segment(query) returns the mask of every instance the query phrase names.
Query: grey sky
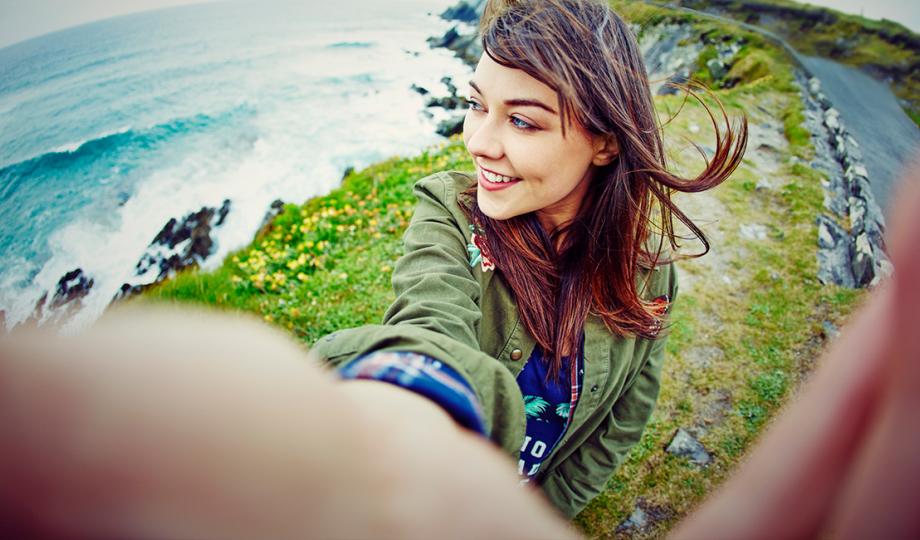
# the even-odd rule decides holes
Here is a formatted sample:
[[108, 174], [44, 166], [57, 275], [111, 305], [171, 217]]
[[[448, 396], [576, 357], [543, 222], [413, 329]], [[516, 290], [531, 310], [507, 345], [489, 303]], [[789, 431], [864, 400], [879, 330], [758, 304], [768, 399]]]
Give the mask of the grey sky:
[[805, 3], [832, 8], [842, 12], [858, 14], [871, 19], [879, 19], [883, 18], [897, 22], [909, 28], [915, 32], [920, 33], [920, 2], [916, 0], [809, 0]]
[[[0, 48], [33, 37], [96, 20], [147, 10], [186, 4], [198, 3], [204, 0], [0, 0]], [[822, 5], [847, 12], [861, 14], [870, 18], [887, 18], [901, 23], [920, 33], [920, 2], [916, 0], [809, 0], [811, 4]]]
[[180, 5], [199, 3], [210, 0], [0, 0], [0, 48], [23, 40], [77, 25], [136, 12]]

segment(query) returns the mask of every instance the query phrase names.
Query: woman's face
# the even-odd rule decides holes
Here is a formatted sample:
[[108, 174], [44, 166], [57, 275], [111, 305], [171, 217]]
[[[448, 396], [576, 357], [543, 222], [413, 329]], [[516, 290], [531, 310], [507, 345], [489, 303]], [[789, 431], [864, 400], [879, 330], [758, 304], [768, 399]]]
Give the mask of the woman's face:
[[605, 162], [605, 148], [601, 138], [591, 136], [580, 126], [568, 125], [563, 137], [557, 93], [548, 86], [520, 70], [501, 66], [484, 53], [477, 67], [470, 85], [470, 103], [463, 129], [464, 142], [476, 165], [478, 180], [478, 203], [483, 213], [492, 218], [502, 220], [535, 211], [543, 227], [548, 230], [573, 219], [587, 191], [595, 165]]

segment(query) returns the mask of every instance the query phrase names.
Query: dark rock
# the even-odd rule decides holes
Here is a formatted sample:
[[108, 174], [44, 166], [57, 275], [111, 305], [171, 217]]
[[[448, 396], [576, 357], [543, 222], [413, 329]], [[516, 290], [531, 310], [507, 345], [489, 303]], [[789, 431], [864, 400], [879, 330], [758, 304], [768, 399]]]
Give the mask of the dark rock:
[[347, 166], [343, 173], [342, 178], [342, 180], [344, 180], [349, 176], [354, 173], [355, 169], [353, 166]]
[[409, 88], [423, 96], [427, 95], [431, 92], [429, 90], [425, 88], [414, 83]]
[[428, 100], [425, 107], [440, 107], [446, 110], [456, 110], [465, 106], [465, 101], [461, 98], [455, 95], [439, 97], [433, 97]]
[[817, 219], [818, 231], [818, 272], [817, 277], [822, 284], [835, 284], [846, 287], [852, 288], [856, 286], [852, 268], [851, 243], [848, 233], [830, 218], [824, 215], [819, 215]]
[[465, 115], [455, 115], [440, 122], [437, 127], [436, 132], [445, 137], [449, 137], [462, 132]]
[[616, 530], [618, 532], [634, 531], [643, 530], [648, 526], [648, 518], [645, 512], [641, 507], [637, 505], [634, 510], [628, 518], [619, 524]]
[[482, 54], [482, 48], [481, 43], [475, 31], [465, 35], [459, 33], [455, 26], [449, 30], [441, 38], [433, 37], [428, 39], [429, 45], [433, 48], [443, 47], [453, 51], [457, 57], [458, 57], [468, 65], [474, 68]]
[[841, 127], [839, 121], [839, 115], [835, 108], [831, 108], [826, 111], [824, 118], [824, 124], [831, 133], [836, 133], [840, 131]]
[[31, 318], [35, 321], [42, 320], [44, 313], [44, 308], [47, 302], [48, 298], [48, 294], [46, 291], [38, 300], [32, 314]]
[[441, 38], [432, 37], [428, 39], [429, 45], [433, 48], [449, 48], [461, 37], [456, 26], [450, 28]]
[[87, 295], [94, 284], [94, 280], [84, 275], [82, 269], [78, 268], [65, 274], [59, 281], [56, 287], [55, 293], [49, 305], [50, 309], [56, 310], [64, 306], [77, 301], [81, 301]]
[[191, 241], [189, 249], [191, 254], [204, 258], [210, 254], [212, 243], [210, 238], [211, 222], [216, 213], [220, 214], [217, 224], [221, 224], [229, 211], [230, 202], [226, 200], [219, 211], [210, 207], [204, 207], [198, 211], [188, 215], [180, 221], [172, 217], [152, 241], [151, 246], [158, 245], [173, 249], [182, 242]]
[[474, 23], [478, 21], [482, 15], [485, 4], [485, 0], [478, 0], [466, 1], [462, 0], [457, 4], [447, 9], [440, 16], [446, 20], [456, 20], [469, 23]]
[[643, 497], [637, 499], [636, 504], [632, 513], [629, 517], [618, 525], [616, 529], [616, 533], [629, 533], [644, 532], [649, 530], [657, 523], [669, 519], [673, 513], [670, 509], [653, 505], [647, 502]]
[[714, 80], [718, 81], [724, 78], [728, 71], [728, 67], [720, 60], [717, 58], [712, 58], [706, 62], [706, 66]]
[[66, 273], [60, 278], [49, 301], [49, 292], [45, 292], [36, 303], [31, 314], [23, 324], [27, 326], [36, 326], [49, 323], [54, 324], [64, 323], [68, 320], [83, 307], [83, 299], [88, 295], [94, 284], [94, 280], [85, 275], [82, 269], [78, 268]]
[[857, 236], [854, 246], [854, 251], [852, 261], [852, 270], [857, 286], [862, 287], [869, 285], [876, 276], [876, 263], [872, 248], [869, 242], [867, 234], [863, 233]]
[[867, 178], [858, 176], [852, 176], [849, 185], [849, 195], [865, 200], [869, 197], [872, 197], [871, 188]]
[[688, 458], [692, 462], [698, 465], [704, 466], [709, 464], [712, 460], [711, 456], [706, 450], [704, 446], [684, 429], [679, 428], [665, 450], [672, 455]]
[[260, 235], [269, 227], [276, 217], [283, 212], [284, 203], [281, 199], [276, 199], [271, 203], [269, 208], [264, 217], [260, 226], [258, 235]]
[[120, 300], [124, 298], [139, 294], [153, 285], [154, 284], [144, 284], [132, 285], [128, 283], [124, 283], [112, 298], [112, 302]]
[[849, 210], [850, 232], [851, 235], [857, 235], [864, 232], [864, 225], [866, 210], [866, 204], [864, 200], [856, 197], [848, 197]]
[[814, 95], [818, 95], [821, 90], [821, 85], [820, 80], [816, 77], [811, 77], [808, 81], [808, 89], [810, 93]]
[[214, 226], [215, 227], [222, 226], [230, 210], [231, 202], [229, 199], [225, 199], [222, 204], [222, 205], [218, 211], [218, 219]]
[[185, 269], [198, 266], [214, 252], [214, 245], [211, 235], [213, 229], [223, 225], [231, 209], [231, 200], [225, 199], [220, 208], [202, 207], [199, 211], [191, 213], [181, 219], [171, 218], [155, 237], [137, 263], [135, 269], [135, 276], [141, 277], [156, 271], [156, 276], [152, 279], [144, 276], [143, 283], [124, 283], [114, 295], [112, 302], [135, 295]]
[[673, 74], [667, 80], [659, 89], [657, 93], [659, 95], [675, 95], [681, 92], [681, 87], [686, 85], [689, 81], [690, 77], [690, 71], [688, 67], [683, 67]]
[[440, 79], [440, 83], [444, 84], [447, 89], [449, 94], [456, 97], [457, 92], [457, 88], [453, 82], [452, 78], [448, 76], [445, 76]]

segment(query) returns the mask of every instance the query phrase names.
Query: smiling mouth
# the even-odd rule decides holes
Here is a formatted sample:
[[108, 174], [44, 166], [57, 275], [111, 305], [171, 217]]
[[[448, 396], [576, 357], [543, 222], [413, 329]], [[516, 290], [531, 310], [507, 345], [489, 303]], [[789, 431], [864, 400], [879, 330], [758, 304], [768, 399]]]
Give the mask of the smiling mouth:
[[500, 190], [515, 184], [521, 181], [521, 178], [511, 177], [500, 175], [491, 171], [488, 171], [479, 166], [479, 184], [484, 188], [490, 191]]

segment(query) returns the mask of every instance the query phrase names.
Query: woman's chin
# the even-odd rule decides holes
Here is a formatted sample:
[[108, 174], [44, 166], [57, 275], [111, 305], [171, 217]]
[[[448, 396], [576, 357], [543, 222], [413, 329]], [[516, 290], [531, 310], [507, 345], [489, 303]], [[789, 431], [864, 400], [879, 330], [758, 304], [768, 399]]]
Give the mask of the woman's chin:
[[518, 214], [507, 208], [503, 208], [493, 203], [490, 199], [491, 193], [479, 187], [477, 195], [477, 203], [481, 212], [488, 217], [495, 220], [506, 220], [516, 216]]

